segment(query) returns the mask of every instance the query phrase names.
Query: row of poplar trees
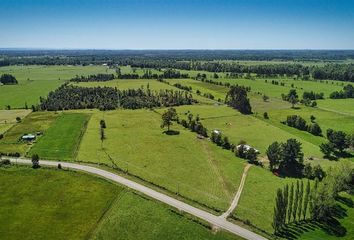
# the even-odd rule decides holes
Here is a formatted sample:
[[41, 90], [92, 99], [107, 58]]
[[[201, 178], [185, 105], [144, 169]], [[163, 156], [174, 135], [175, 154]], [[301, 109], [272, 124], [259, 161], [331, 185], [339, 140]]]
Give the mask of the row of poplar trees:
[[304, 220], [309, 218], [310, 214], [307, 213], [311, 210], [311, 197], [312, 199], [310, 182], [308, 180], [305, 188], [303, 181], [297, 181], [295, 187], [293, 183], [291, 184], [290, 189], [288, 184], [282, 189], [278, 188], [276, 198], [276, 203], [274, 209], [273, 226], [275, 234], [279, 233], [287, 224]]

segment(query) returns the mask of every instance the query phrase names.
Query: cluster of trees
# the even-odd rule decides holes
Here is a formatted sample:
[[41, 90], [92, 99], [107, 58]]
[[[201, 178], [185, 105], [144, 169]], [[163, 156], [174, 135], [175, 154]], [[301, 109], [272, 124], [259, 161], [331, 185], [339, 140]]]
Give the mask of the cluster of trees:
[[342, 131], [336, 131], [332, 129], [327, 129], [326, 136], [327, 136], [328, 142], [320, 145], [320, 149], [326, 158], [330, 159], [332, 158], [336, 158], [345, 155], [345, 149], [346, 149], [350, 147], [354, 147], [354, 134], [351, 135], [346, 133]]
[[290, 189], [288, 184], [285, 185], [283, 189], [278, 188], [276, 196], [274, 209], [273, 222], [272, 224], [275, 234], [277, 234], [285, 228], [287, 224], [307, 219], [309, 216], [308, 212], [312, 210], [312, 198], [310, 182], [308, 180], [305, 188], [303, 181], [297, 181], [295, 187], [293, 183], [291, 184]]
[[312, 91], [308, 92], [306, 90], [303, 94], [303, 99], [315, 100], [320, 99], [324, 99], [324, 93], [320, 92], [322, 93], [316, 93]]
[[269, 161], [269, 167], [271, 171], [277, 171], [279, 174], [287, 176], [302, 176], [304, 166], [303, 161], [303, 157], [304, 155], [301, 148], [301, 143], [294, 139], [289, 139], [284, 143], [273, 142], [266, 151], [267, 156]]
[[179, 83], [176, 83], [172, 85], [180, 89], [187, 91], [192, 91], [192, 87], [190, 86], [186, 86]]
[[97, 82], [113, 80], [115, 78], [114, 74], [96, 74], [98, 75], [80, 76], [76, 75], [75, 77], [70, 80], [70, 81], [79, 82], [84, 82], [99, 81]]
[[354, 88], [351, 84], [347, 84], [349, 85], [344, 86], [342, 91], [336, 91], [331, 93], [330, 96], [331, 99], [341, 99], [350, 98], [354, 98]]
[[246, 142], [242, 141], [240, 141], [239, 145], [236, 146], [236, 145], [230, 142], [227, 136], [223, 136], [221, 132], [217, 131], [213, 131], [210, 138], [212, 142], [221, 147], [225, 149], [230, 150], [235, 153], [235, 156], [241, 158], [248, 160], [249, 162], [254, 164], [257, 163], [257, 157], [259, 153], [258, 151], [251, 147], [246, 147]]
[[189, 105], [197, 102], [189, 92], [168, 90], [153, 91], [148, 88], [147, 90], [141, 88], [137, 89], [119, 90], [115, 88], [105, 87], [98, 87], [88, 88], [69, 85], [65, 84], [56, 90], [49, 93], [46, 99], [40, 97], [40, 104], [39, 108], [42, 110], [48, 110], [52, 111], [72, 109], [87, 109], [97, 108], [101, 110], [111, 110], [120, 107], [130, 109], [177, 106], [182, 105]]
[[[285, 83], [277, 81], [278, 80], [271, 80], [271, 84], [275, 85], [279, 85], [280, 83], [281, 86], [285, 86]], [[267, 81], [269, 80], [265, 80], [265, 83], [269, 82]]]
[[291, 89], [287, 95], [286, 93], [286, 95], [282, 93], [281, 96], [284, 101], [287, 101], [292, 104], [292, 108], [294, 108], [297, 103], [299, 102], [299, 98], [297, 93], [295, 89]]
[[288, 115], [286, 121], [282, 122], [282, 123], [294, 128], [311, 133], [313, 135], [318, 136], [322, 136], [322, 130], [319, 125], [315, 122], [312, 122], [312, 123], [308, 125], [305, 119], [298, 115], [290, 115], [289, 117]]
[[231, 86], [226, 96], [225, 103], [226, 103], [233, 108], [236, 109], [243, 114], [250, 114], [252, 113], [252, 109], [248, 98], [247, 97], [247, 89], [243, 87], [239, 86]]
[[187, 121], [183, 119], [180, 122], [180, 124], [186, 128], [190, 129], [193, 132], [195, 132], [199, 134], [204, 137], [208, 137], [208, 132], [207, 128], [203, 126], [203, 125], [200, 121], [200, 119], [198, 115], [197, 115], [195, 119], [193, 119], [193, 114], [189, 113], [188, 116], [188, 121]]
[[0, 83], [6, 85], [14, 84], [18, 84], [18, 82], [14, 76], [10, 74], [2, 74], [0, 77]]
[[293, 183], [289, 189], [289, 185], [285, 185], [283, 189], [278, 189], [277, 192], [275, 203], [273, 219], [273, 227], [276, 234], [286, 229], [286, 224], [310, 219], [320, 222], [330, 220], [336, 212], [335, 207], [340, 192], [347, 191], [352, 192], [354, 188], [354, 170], [350, 164], [343, 164], [336, 168], [330, 168], [327, 174], [320, 183], [317, 178], [312, 187], [308, 180], [305, 189], [303, 181], [297, 181], [295, 188]]
[[311, 70], [313, 78], [321, 80], [326, 79], [330, 79], [342, 81], [347, 81], [354, 82], [354, 64], [326, 64], [326, 65], [322, 67], [318, 66], [314, 66]]
[[181, 72], [174, 69], [170, 69], [170, 68], [163, 71], [164, 72], [160, 74], [156, 73], [153, 73], [149, 70], [144, 71], [144, 74], [140, 76], [139, 74], [135, 73], [130, 73], [122, 74], [120, 68], [117, 68], [116, 71], [118, 80], [119, 79], [164, 79], [168, 79], [185, 78], [189, 78], [189, 74], [185, 73], [181, 73]]

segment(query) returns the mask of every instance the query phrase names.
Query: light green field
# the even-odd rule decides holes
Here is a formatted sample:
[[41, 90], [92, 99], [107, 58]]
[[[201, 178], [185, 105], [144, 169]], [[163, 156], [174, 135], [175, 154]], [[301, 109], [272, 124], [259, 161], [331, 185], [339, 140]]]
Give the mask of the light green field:
[[31, 111], [29, 110], [20, 109], [18, 110], [0, 110], [0, 134], [2, 134], [10, 128], [16, 123], [17, 123], [16, 118], [19, 117], [22, 119], [28, 115]]
[[[172, 129], [180, 131], [180, 135], [165, 135], [160, 127], [161, 121], [161, 116], [153, 111], [145, 110], [116, 110], [118, 111], [100, 112], [92, 115], [81, 143], [77, 159], [86, 162], [102, 162], [111, 166], [116, 165], [133, 174], [169, 190], [217, 209], [226, 209], [237, 189], [243, 170], [245, 162], [233, 156], [232, 152], [223, 150], [206, 140], [196, 139], [196, 134], [184, 129], [179, 125], [173, 125]], [[105, 120], [107, 127], [105, 131], [106, 138], [103, 142], [103, 149], [100, 140], [99, 122], [101, 118]]]
[[0, 140], [0, 152], [7, 153], [11, 153], [18, 152], [23, 155], [29, 150], [32, 145], [25, 142], [19, 140], [25, 134], [35, 134], [38, 132], [45, 132], [51, 125], [56, 119], [60, 115], [53, 112], [33, 112], [23, 119], [21, 123], [17, 123], [4, 134], [4, 138]]
[[89, 175], [75, 172], [44, 169], [38, 169], [34, 170], [28, 167], [12, 167], [8, 169], [0, 168], [0, 189], [1, 193], [0, 202], [0, 233], [1, 239], [7, 240], [52, 239], [86, 239], [95, 228], [100, 219], [122, 189], [101, 179], [93, 177]]
[[80, 141], [85, 129], [90, 115], [75, 113], [63, 113], [58, 118], [51, 126], [46, 132], [31, 149], [28, 155], [37, 154], [44, 159], [54, 159], [71, 160], [75, 159]]
[[167, 207], [159, 203], [130, 192], [126, 192], [118, 197], [106, 217], [100, 224], [95, 232], [93, 239], [102, 240], [114, 239], [119, 240], [133, 240], [137, 239], [152, 240], [164, 239], [175, 240], [185, 239], [186, 240], [203, 240], [208, 239], [212, 240], [231, 239], [242, 239], [234, 235], [221, 231], [214, 233], [205, 227], [182, 215], [178, 212]]
[[262, 156], [264, 156], [266, 150], [271, 143], [275, 141], [285, 141], [290, 138], [297, 138], [301, 143], [306, 157], [315, 156], [322, 157], [318, 147], [311, 142], [307, 141], [301, 134], [303, 133], [295, 129], [294, 130], [289, 127], [282, 129], [260, 119], [256, 118], [251, 115], [243, 115], [229, 107], [225, 106], [181, 106], [177, 108], [179, 113], [183, 116], [188, 110], [195, 115], [199, 114], [202, 122], [210, 131], [216, 129], [221, 131], [226, 137], [227, 135], [232, 143], [237, 144], [242, 140], [246, 141], [250, 145], [254, 147], [260, 151]]
[[39, 97], [45, 97], [50, 91], [54, 90], [66, 81], [75, 76], [76, 75], [85, 75], [101, 73], [114, 73], [114, 70], [108, 68], [103, 66], [26, 66], [10, 66], [8, 67], [0, 67], [0, 75], [5, 73], [14, 75], [20, 84], [14, 85], [8, 85], [0, 86], [0, 109], [4, 109], [8, 104], [13, 108], [24, 108], [26, 103], [30, 109], [30, 107], [39, 103]]
[[354, 99], [324, 99], [326, 100], [321, 100], [317, 101], [318, 105], [319, 108], [330, 111], [336, 113], [340, 112], [340, 113], [351, 116], [354, 116]]

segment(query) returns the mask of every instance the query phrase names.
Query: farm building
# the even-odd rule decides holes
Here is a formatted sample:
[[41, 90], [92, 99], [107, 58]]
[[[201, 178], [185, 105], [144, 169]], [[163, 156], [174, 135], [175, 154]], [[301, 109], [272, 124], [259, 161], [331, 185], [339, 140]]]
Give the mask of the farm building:
[[32, 141], [36, 139], [36, 136], [32, 134], [26, 134], [22, 136], [21, 139], [24, 140], [28, 141]]
[[222, 131], [214, 129], [213, 132], [214, 133], [218, 135], [222, 133], [220, 132]]
[[[247, 151], [251, 149], [252, 147], [254, 149], [256, 153], [259, 153], [259, 150], [256, 149], [251, 146], [247, 145], [248, 144], [243, 144], [244, 149]], [[239, 145], [237, 145], [237, 149], [238, 149], [243, 145], [241, 144]]]

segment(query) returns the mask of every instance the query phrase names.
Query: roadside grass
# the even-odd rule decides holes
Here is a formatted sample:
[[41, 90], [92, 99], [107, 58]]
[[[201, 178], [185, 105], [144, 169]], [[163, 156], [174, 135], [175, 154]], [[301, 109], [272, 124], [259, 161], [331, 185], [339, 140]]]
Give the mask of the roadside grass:
[[17, 123], [17, 122], [16, 118], [20, 116], [21, 120], [25, 117], [31, 112], [30, 110], [20, 109], [18, 110], [0, 110], [0, 134], [2, 134], [10, 128], [15, 124]]
[[193, 217], [186, 217], [186, 215], [170, 208], [161, 203], [152, 200], [132, 192], [125, 192], [122, 196], [118, 197], [105, 217], [99, 225], [93, 236], [93, 239], [101, 240], [112, 239], [132, 240], [135, 239], [154, 240], [161, 239], [178, 240], [182, 239], [189, 240], [208, 239], [212, 240], [231, 239], [242, 239], [232, 234], [222, 231], [213, 232], [208, 225], [204, 226], [197, 220]]
[[[179, 135], [168, 135], [163, 133], [164, 130], [160, 128], [161, 116], [153, 111], [145, 110], [115, 110], [117, 111], [99, 112], [93, 114], [88, 124], [86, 132], [81, 142], [77, 160], [85, 162], [99, 162], [118, 167], [149, 182], [190, 199], [206, 205], [217, 210], [223, 210], [227, 209], [239, 184], [245, 163], [244, 161], [233, 156], [232, 152], [221, 149], [206, 139], [198, 139], [195, 134], [174, 123], [171, 129], [179, 131]], [[99, 122], [101, 118], [105, 120], [107, 127], [105, 131], [106, 138], [102, 143], [100, 139]]]
[[14, 85], [6, 85], [0, 86], [0, 109], [5, 109], [8, 104], [13, 108], [25, 108], [25, 104], [27, 104], [29, 108], [33, 105], [39, 104], [39, 97], [46, 97], [49, 92], [55, 89], [68, 80], [76, 75], [85, 75], [101, 73], [114, 73], [114, 70], [108, 68], [103, 66], [9, 66], [5, 67], [0, 67], [0, 75], [5, 73], [14, 75], [20, 84]]
[[76, 156], [81, 138], [84, 133], [89, 118], [89, 114], [71, 113], [62, 113], [45, 133], [30, 150], [28, 155], [37, 154], [44, 159], [53, 159], [70, 160], [74, 160]]
[[0, 190], [1, 194], [0, 201], [0, 233], [1, 239], [11, 240], [24, 239], [86, 239], [96, 227], [101, 217], [108, 209], [116, 197], [124, 189], [102, 179], [78, 172], [68, 171], [61, 171], [43, 168], [34, 170], [28, 167], [16, 167], [15, 166], [5, 169], [0, 167]]
[[38, 132], [45, 132], [57, 118], [60, 115], [53, 112], [33, 112], [28, 115], [19, 123], [17, 123], [13, 126], [4, 134], [4, 138], [0, 140], [0, 152], [5, 153], [11, 153], [18, 152], [23, 155], [29, 150], [32, 144], [25, 142], [19, 139], [25, 134], [35, 134]]

